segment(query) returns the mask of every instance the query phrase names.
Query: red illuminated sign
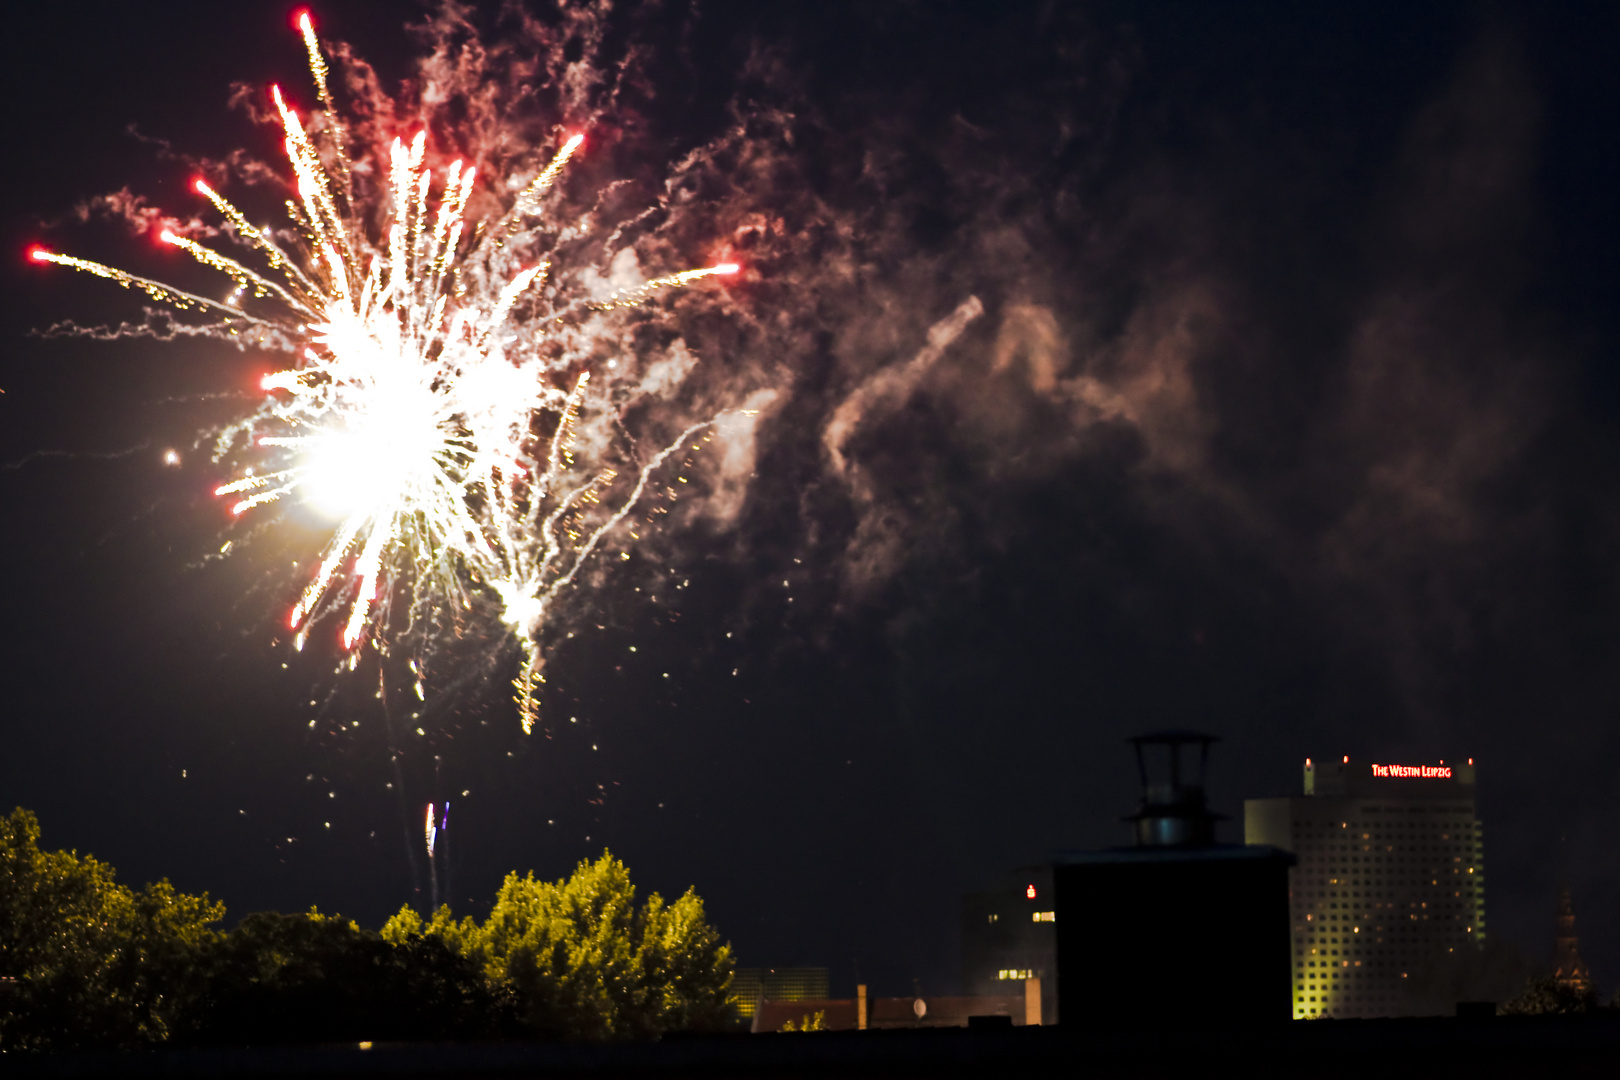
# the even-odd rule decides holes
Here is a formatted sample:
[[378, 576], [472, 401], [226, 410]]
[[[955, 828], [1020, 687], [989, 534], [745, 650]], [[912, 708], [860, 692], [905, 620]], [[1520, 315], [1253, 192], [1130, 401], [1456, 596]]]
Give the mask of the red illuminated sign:
[[1033, 884], [1029, 884], [1026, 889], [1026, 897], [1032, 900], [1036, 898], [1037, 893], [1036, 888]]
[[1380, 765], [1374, 763], [1371, 767], [1374, 776], [1384, 778], [1452, 778], [1452, 767], [1443, 765], [1435, 766]]

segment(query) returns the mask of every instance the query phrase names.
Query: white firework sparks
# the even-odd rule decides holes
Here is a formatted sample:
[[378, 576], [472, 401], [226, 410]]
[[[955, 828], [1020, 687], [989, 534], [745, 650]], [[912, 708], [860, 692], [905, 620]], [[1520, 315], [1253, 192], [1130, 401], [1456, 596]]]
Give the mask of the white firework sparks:
[[[250, 424], [267, 464], [217, 488], [239, 515], [282, 500], [300, 500], [336, 521], [332, 537], [288, 620], [299, 648], [322, 616], [338, 614], [351, 663], [364, 643], [387, 651], [392, 631], [446, 610], [459, 616], [482, 590], [499, 600], [503, 620], [525, 653], [516, 696], [525, 733], [536, 723], [542, 630], [559, 591], [575, 583], [584, 561], [637, 504], [658, 466], [713, 421], [698, 423], [631, 470], [578, 460], [578, 425], [590, 402], [590, 372], [582, 357], [542, 358], [542, 342], [573, 324], [641, 303], [660, 291], [739, 270], [728, 262], [660, 277], [593, 301], [544, 290], [551, 270], [543, 214], [544, 199], [584, 140], [575, 133], [499, 216], [466, 228], [476, 172], [456, 160], [437, 173], [427, 165], [426, 131], [392, 142], [385, 169], [358, 169], [328, 89], [326, 64], [307, 14], [300, 21], [322, 110], [321, 122], [307, 127], [276, 87], [272, 89], [298, 197], [286, 203], [294, 229], [285, 237], [259, 227], [201, 179], [194, 185], [226, 220], [226, 232], [264, 264], [260, 270], [170, 231], [160, 237], [235, 281], [236, 291], [223, 303], [87, 260], [36, 249], [32, 258], [95, 274], [176, 307], [208, 316], [220, 336], [255, 335], [267, 345], [289, 344], [298, 362], [262, 380], [271, 399]], [[366, 172], [388, 178], [371, 193], [363, 189]], [[369, 232], [367, 214], [383, 224]]]

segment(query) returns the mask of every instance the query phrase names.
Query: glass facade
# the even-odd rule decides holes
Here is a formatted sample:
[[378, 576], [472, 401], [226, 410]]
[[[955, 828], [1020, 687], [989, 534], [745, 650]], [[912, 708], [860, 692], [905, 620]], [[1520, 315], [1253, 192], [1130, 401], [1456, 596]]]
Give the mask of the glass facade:
[[1403, 984], [1446, 952], [1482, 946], [1486, 932], [1482, 830], [1475, 814], [1472, 762], [1443, 776], [1380, 775], [1344, 760], [1331, 778], [1307, 763], [1307, 797], [1251, 800], [1245, 804], [1245, 841], [1271, 844], [1294, 852], [1299, 862], [1289, 873], [1294, 960], [1294, 1018], [1403, 1016], [1422, 1009]]
[[752, 1020], [761, 1000], [788, 1001], [822, 1000], [829, 998], [829, 970], [823, 966], [802, 968], [738, 968], [735, 972], [732, 989], [737, 1015], [744, 1020]]

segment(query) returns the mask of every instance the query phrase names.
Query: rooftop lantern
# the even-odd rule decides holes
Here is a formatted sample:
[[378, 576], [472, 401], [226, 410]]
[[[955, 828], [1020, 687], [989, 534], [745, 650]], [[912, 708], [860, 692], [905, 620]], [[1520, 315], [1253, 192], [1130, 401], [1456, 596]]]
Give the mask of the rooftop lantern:
[[1213, 845], [1215, 823], [1226, 818], [1207, 809], [1204, 783], [1210, 745], [1219, 738], [1199, 732], [1167, 730], [1129, 738], [1135, 749], [1142, 783], [1142, 803], [1137, 813], [1123, 820], [1134, 822], [1137, 847], [1191, 847]]

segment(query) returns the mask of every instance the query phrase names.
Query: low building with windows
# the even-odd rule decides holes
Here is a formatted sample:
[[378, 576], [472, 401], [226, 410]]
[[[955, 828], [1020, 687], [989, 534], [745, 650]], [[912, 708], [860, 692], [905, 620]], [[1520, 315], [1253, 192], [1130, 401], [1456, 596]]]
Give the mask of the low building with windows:
[[867, 995], [865, 985], [858, 986], [855, 999], [802, 1000], [793, 1002], [761, 1000], [752, 1020], [751, 1032], [879, 1030], [995, 1026], [1015, 1027], [1039, 1024], [1039, 987], [1033, 980], [1026, 984], [1002, 984], [1003, 992], [997, 995], [878, 997]]
[[1294, 852], [1299, 862], [1289, 870], [1294, 1017], [1395, 1017], [1432, 1012], [1434, 1007], [1408, 992], [1408, 980], [1460, 949], [1482, 948], [1486, 931], [1482, 829], [1476, 813], [1474, 761], [1412, 765], [1358, 762], [1344, 756], [1338, 763], [1304, 763], [1304, 795], [1245, 801], [1245, 840]]

